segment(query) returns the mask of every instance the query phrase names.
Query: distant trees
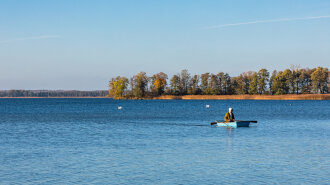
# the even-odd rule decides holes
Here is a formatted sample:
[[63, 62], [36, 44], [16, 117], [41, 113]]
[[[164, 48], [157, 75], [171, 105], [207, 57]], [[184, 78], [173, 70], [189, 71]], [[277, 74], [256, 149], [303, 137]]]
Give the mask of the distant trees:
[[237, 94], [246, 94], [245, 87], [245, 85], [244, 78], [242, 74], [240, 74], [240, 76], [234, 78], [234, 89]]
[[208, 89], [207, 91], [209, 80], [209, 73], [203, 73], [205, 74], [201, 74], [201, 82], [200, 86], [201, 90], [203, 93], [204, 94], [206, 93], [207, 95]]
[[166, 81], [168, 77], [167, 76], [165, 73], [161, 72], [156, 74], [151, 77], [151, 90], [153, 94], [154, 95], [158, 96], [164, 93], [165, 91], [165, 90], [167, 83]]
[[311, 75], [312, 71], [309, 69], [300, 69], [299, 72], [299, 85], [300, 93], [305, 94], [307, 94], [311, 92]]
[[193, 95], [200, 94], [201, 90], [200, 89], [199, 83], [200, 79], [199, 75], [195, 75], [190, 79], [188, 89], [188, 91], [187, 93], [190, 95]]
[[220, 81], [217, 75], [213, 74], [211, 74], [210, 76], [209, 87], [208, 85], [209, 93], [207, 93], [213, 95], [220, 94], [220, 84], [219, 86]]
[[181, 71], [180, 78], [180, 85], [179, 87], [181, 96], [182, 95], [186, 95], [187, 93], [189, 83], [190, 79], [190, 75], [188, 71], [188, 70], [185, 69]]
[[137, 98], [142, 98], [146, 95], [148, 84], [148, 78], [145, 72], [140, 72], [132, 78], [132, 87], [133, 95]]
[[270, 94], [273, 95], [277, 92], [275, 92], [275, 87], [274, 87], [276, 79], [277, 74], [278, 74], [276, 70], [275, 69], [272, 73], [272, 74], [269, 80], [269, 84]]
[[258, 93], [261, 94], [265, 94], [267, 89], [267, 84], [269, 80], [269, 73], [266, 68], [265, 70], [264, 68], [260, 70], [259, 70], [257, 75], [258, 81], [257, 79], [258, 87]]
[[241, 76], [236, 77], [236, 81], [237, 83], [234, 89], [237, 95], [238, 94], [248, 94], [249, 92], [250, 83], [251, 77], [251, 73], [253, 72], [245, 72], [241, 74], [239, 75]]
[[109, 91], [105, 90], [86, 91], [68, 90], [2, 90], [4, 91], [0, 91], [0, 97], [48, 97], [106, 97], [109, 93]]
[[289, 93], [289, 87], [287, 81], [288, 81], [286, 73], [285, 73], [281, 71], [279, 72], [278, 72], [274, 78], [272, 83], [272, 87], [271, 91], [272, 91], [274, 95], [278, 95], [287, 94]]
[[223, 72], [219, 72], [217, 75], [218, 79], [218, 93], [221, 94], [225, 94], [225, 89], [224, 91], [225, 87], [226, 82], [225, 84], [226, 79], [225, 78], [225, 74]]
[[234, 92], [232, 90], [231, 78], [228, 73], [225, 73], [222, 77], [221, 82], [222, 80], [223, 86], [223, 94], [227, 95], [234, 94]]
[[180, 77], [177, 75], [173, 75], [173, 76], [170, 81], [171, 81], [170, 86], [171, 92], [170, 90], [171, 94], [176, 95], [180, 94], [179, 93], [180, 81]]
[[110, 87], [109, 91], [109, 95], [117, 99], [120, 98], [122, 98], [127, 88], [128, 83], [128, 79], [126, 77], [122, 77], [118, 76], [118, 77], [112, 79], [109, 83], [109, 87]]
[[328, 69], [326, 68], [318, 67], [317, 69], [313, 70], [312, 74], [311, 72], [311, 77], [313, 93], [322, 93], [320, 94], [328, 93], [328, 84], [327, 80], [328, 76]]
[[256, 72], [252, 72], [249, 77], [248, 81], [249, 81], [248, 93], [251, 94], [258, 94], [258, 74]]
[[[293, 67], [290, 69], [286, 69], [282, 71], [273, 70], [271, 76], [267, 69], [261, 69], [257, 72], [250, 71], [242, 73], [236, 77], [230, 77], [228, 73], [220, 72], [216, 74], [209, 73], [205, 73], [198, 75], [191, 75], [186, 69], [177, 74], [173, 75], [167, 83], [168, 75], [162, 72], [155, 74], [150, 77], [147, 76], [145, 72], [141, 72], [134, 76], [129, 80], [125, 77], [118, 77], [110, 81], [109, 86], [110, 88], [109, 93], [111, 97], [118, 98], [124, 97], [129, 98], [141, 98], [165, 95], [218, 95], [247, 94], [269, 94], [273, 95], [292, 94], [328, 93], [328, 76], [329, 72], [327, 68], [320, 67], [312, 69], [301, 69], [297, 67]], [[128, 88], [128, 84], [130, 84], [130, 88]]]

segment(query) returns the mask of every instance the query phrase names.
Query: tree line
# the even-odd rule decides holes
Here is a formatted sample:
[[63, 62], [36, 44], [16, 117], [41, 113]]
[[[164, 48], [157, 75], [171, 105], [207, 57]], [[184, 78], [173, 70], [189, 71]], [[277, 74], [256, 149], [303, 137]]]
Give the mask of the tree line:
[[119, 76], [110, 80], [109, 85], [109, 96], [116, 99], [127, 98], [137, 99], [144, 98], [149, 98], [164, 95], [241, 95], [248, 94], [255, 95], [259, 94], [272, 95], [295, 94], [323, 94], [328, 93], [328, 76], [329, 72], [327, 68], [319, 67], [311, 69], [305, 68], [291, 67], [291, 69], [286, 69], [282, 71], [275, 70], [270, 74], [268, 70], [264, 68], [256, 72], [253, 71], [245, 72], [235, 77], [231, 77], [228, 73], [220, 72], [216, 74], [209, 73], [205, 73], [198, 75], [192, 75], [185, 69], [168, 79], [168, 75], [162, 72], [149, 76], [144, 72], [139, 73], [130, 78]]
[[104, 97], [108, 95], [108, 91], [96, 90], [98, 91], [86, 91], [66, 90], [67, 91], [59, 90], [12, 90], [3, 90], [5, 91], [0, 91], [0, 97]]

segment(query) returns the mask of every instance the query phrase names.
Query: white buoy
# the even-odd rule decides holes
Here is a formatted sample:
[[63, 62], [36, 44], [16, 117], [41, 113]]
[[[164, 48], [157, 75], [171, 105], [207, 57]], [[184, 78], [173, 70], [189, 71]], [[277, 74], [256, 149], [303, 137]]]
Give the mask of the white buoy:
[[210, 104], [209, 106], [207, 103], [206, 108], [210, 108]]
[[122, 106], [118, 106], [118, 110], [121, 110], [122, 108]]

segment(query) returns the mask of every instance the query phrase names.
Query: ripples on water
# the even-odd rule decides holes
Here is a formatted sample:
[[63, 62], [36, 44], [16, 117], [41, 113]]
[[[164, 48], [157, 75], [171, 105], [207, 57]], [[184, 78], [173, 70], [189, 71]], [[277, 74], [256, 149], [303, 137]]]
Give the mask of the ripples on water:
[[[0, 184], [95, 184], [235, 184], [329, 184], [330, 158], [329, 142], [330, 120], [330, 101], [271, 101], [237, 100], [128, 100], [115, 101], [108, 99], [0, 99]], [[243, 120], [258, 120], [258, 124], [248, 128], [229, 129], [209, 126], [209, 122], [222, 119], [229, 106], [234, 108], [236, 118]], [[211, 105], [207, 110], [205, 104]], [[124, 108], [118, 110], [118, 105]]]

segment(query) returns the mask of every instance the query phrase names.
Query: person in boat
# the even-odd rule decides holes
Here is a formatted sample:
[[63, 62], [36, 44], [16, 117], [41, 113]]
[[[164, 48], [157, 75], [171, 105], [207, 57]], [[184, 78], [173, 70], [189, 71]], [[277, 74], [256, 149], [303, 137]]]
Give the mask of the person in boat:
[[235, 121], [235, 118], [233, 112], [233, 108], [229, 108], [229, 112], [226, 113], [224, 118], [225, 122], [231, 122]]

